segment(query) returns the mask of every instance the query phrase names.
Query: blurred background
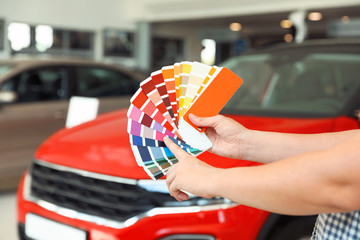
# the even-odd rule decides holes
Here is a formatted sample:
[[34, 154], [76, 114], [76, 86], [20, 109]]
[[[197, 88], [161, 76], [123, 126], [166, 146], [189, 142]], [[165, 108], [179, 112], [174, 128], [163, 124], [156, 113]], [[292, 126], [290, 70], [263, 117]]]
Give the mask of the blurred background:
[[[237, 56], [252, 50], [279, 43], [301, 42], [311, 39], [344, 38], [360, 38], [360, 0], [275, 0], [271, 1], [257, 0], [248, 1], [244, 0], [136, 0], [113, 0], [97, 1], [93, 0], [61, 1], [35, 0], [0, 0], [0, 217], [1, 233], [15, 235], [15, 229], [6, 227], [7, 222], [15, 222], [15, 191], [21, 174], [28, 166], [37, 146], [52, 133], [65, 125], [69, 97], [73, 95], [95, 97], [109, 97], [100, 104], [100, 113], [128, 106], [128, 97], [132, 95], [137, 88], [137, 84], [151, 72], [183, 60], [198, 61], [211, 65], [218, 64], [232, 57]], [[120, 93], [111, 91], [121, 86], [113, 79], [123, 79], [121, 87], [126, 83], [127, 91]], [[36, 86], [42, 83], [47, 92], [40, 94]], [[85, 79], [96, 78], [91, 85], [81, 80]], [[123, 103], [119, 103], [119, 96], [124, 98]]]
[[233, 0], [215, 1], [210, 0], [186, 1], [146, 0], [132, 1], [124, 0], [120, 1], [109, 0], [105, 2], [93, 1], [71, 1], [51, 2], [43, 0], [28, 1], [16, 0], [0, 0], [0, 58], [29, 55], [34, 56], [64, 56], [79, 57], [117, 64], [137, 69], [150, 70], [185, 59], [198, 60], [212, 64], [221, 62], [233, 55], [238, 55], [250, 49], [276, 43], [294, 41], [296, 32], [300, 33], [298, 41], [305, 38], [310, 39], [348, 37], [357, 37], [359, 33], [359, 24], [360, 4], [358, 0], [315, 0], [294, 1], [276, 0], [270, 4], [266, 1], [237, 1]]

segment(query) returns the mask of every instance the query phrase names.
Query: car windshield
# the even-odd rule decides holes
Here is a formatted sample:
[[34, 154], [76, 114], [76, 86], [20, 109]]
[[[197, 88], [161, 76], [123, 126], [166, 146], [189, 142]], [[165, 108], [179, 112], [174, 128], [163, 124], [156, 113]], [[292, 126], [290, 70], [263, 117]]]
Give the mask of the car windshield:
[[359, 93], [360, 59], [360, 54], [352, 53], [350, 50], [345, 53], [329, 52], [317, 52], [312, 49], [312, 51], [285, 51], [262, 53], [242, 56], [231, 59], [221, 65], [230, 69], [244, 80], [243, 84], [224, 108], [225, 112], [241, 114], [267, 115], [280, 116], [315, 116], [338, 115], [349, 104], [354, 96]]
[[0, 62], [0, 77], [1, 77], [7, 73], [15, 67], [13, 65], [1, 64]]

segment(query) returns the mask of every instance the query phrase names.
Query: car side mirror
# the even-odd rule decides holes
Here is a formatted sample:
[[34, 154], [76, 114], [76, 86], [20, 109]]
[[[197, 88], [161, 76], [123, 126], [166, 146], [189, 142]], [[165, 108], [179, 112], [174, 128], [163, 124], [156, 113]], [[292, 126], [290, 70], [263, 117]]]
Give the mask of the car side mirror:
[[16, 101], [18, 97], [17, 93], [13, 91], [0, 91], [0, 103], [12, 103]]

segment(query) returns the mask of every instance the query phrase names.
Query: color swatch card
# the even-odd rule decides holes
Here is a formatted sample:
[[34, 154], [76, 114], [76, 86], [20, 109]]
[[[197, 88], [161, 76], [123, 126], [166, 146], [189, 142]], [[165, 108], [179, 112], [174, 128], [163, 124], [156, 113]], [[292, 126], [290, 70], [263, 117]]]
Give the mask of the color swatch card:
[[133, 152], [138, 165], [143, 167], [147, 174], [153, 179], [158, 179], [164, 176], [170, 167], [178, 162], [176, 158], [163, 142], [164, 137], [167, 136], [182, 149], [192, 155], [197, 156], [212, 147], [212, 144], [204, 132], [206, 128], [200, 128], [196, 126], [190, 121], [188, 117], [190, 113], [203, 117], [209, 117], [218, 114], [227, 102], [240, 86], [243, 80], [226, 68], [214, 66], [210, 66], [196, 62], [183, 61], [170, 66], [166, 66], [159, 70], [154, 72], [146, 79], [140, 83], [140, 87], [131, 99], [131, 103], [127, 113], [128, 119], [128, 131]]

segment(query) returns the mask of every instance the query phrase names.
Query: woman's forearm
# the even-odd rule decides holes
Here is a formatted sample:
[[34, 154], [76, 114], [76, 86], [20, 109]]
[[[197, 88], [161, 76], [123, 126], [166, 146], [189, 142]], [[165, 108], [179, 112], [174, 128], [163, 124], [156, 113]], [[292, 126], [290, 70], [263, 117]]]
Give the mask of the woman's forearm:
[[315, 214], [323, 212], [331, 212], [350, 211], [360, 208], [360, 174], [357, 173], [360, 168], [360, 134], [331, 149], [308, 152], [272, 163], [254, 167], [223, 169], [218, 171], [213, 189], [213, 194], [225, 197], [239, 203], [277, 213], [298, 215]]
[[320, 150], [325, 150], [335, 146], [345, 141], [346, 141], [360, 132], [360, 130], [352, 130], [340, 132], [313, 134], [296, 134], [280, 133], [249, 130], [248, 134], [245, 134], [242, 141], [246, 150], [241, 157], [244, 159], [264, 163], [268, 163], [272, 162], [306, 152]]

